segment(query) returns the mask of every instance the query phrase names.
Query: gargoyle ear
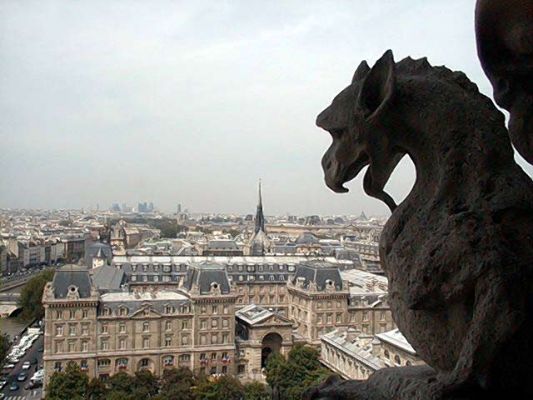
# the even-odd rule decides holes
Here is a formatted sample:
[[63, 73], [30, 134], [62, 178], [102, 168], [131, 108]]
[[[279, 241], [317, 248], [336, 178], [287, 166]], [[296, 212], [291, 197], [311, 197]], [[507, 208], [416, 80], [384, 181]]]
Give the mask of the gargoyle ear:
[[358, 99], [358, 106], [363, 113], [366, 119], [371, 119], [379, 114], [391, 100], [393, 96], [395, 88], [395, 64], [391, 50], [387, 50], [384, 54], [375, 64], [366, 76], [363, 82]]
[[363, 60], [358, 67], [355, 72], [352, 81], [352, 83], [357, 82], [363, 80], [370, 70], [370, 68], [365, 60]]

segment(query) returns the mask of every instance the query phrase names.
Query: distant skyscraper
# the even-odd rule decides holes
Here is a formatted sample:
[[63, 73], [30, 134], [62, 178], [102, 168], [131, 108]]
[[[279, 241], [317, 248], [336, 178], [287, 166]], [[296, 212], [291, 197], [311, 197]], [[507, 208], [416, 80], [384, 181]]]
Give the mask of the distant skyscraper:
[[177, 213], [181, 213], [182, 212], [182, 208], [181, 203], [178, 203], [177, 208]]

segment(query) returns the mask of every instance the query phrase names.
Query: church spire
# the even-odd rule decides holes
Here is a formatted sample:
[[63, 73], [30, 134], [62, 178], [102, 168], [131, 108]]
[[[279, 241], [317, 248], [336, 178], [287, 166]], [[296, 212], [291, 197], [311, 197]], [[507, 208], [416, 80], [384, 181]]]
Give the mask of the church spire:
[[262, 201], [261, 184], [261, 180], [259, 180], [258, 193], [259, 197], [256, 214], [255, 219], [255, 233], [258, 233], [260, 230], [266, 233], [265, 230], [265, 222], [263, 212]]

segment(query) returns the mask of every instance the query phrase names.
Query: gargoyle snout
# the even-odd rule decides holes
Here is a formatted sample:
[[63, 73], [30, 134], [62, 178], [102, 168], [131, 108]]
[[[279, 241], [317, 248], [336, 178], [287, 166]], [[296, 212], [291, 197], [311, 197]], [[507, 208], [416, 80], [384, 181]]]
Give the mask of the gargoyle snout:
[[316, 121], [316, 125], [321, 128], [327, 130], [329, 125], [330, 113], [329, 108], [327, 108], [324, 110], [317, 116]]
[[322, 165], [324, 172], [324, 176], [326, 185], [332, 190], [336, 192], [347, 192], [348, 190], [343, 185], [341, 167], [339, 163], [336, 159], [332, 154], [332, 153], [329, 149], [324, 155], [322, 159]]

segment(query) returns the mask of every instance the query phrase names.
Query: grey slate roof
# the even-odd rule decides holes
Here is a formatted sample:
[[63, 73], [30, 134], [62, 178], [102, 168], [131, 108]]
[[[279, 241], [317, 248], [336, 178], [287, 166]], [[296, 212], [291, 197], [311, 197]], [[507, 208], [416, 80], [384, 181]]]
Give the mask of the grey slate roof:
[[230, 294], [230, 286], [229, 279], [224, 266], [219, 264], [207, 263], [202, 263], [193, 266], [189, 269], [185, 278], [184, 285], [187, 290], [191, 290], [193, 283], [196, 283], [201, 294], [208, 294], [211, 290], [213, 282], [214, 283], [218, 284], [222, 294]]
[[296, 244], [305, 245], [307, 245], [318, 244], [319, 242], [318, 238], [313, 234], [309, 232], [302, 232], [304, 233], [300, 234], [296, 240]]
[[72, 285], [77, 287], [80, 298], [86, 298], [90, 297], [91, 291], [91, 280], [87, 269], [69, 265], [57, 270], [53, 278], [54, 296], [59, 299], [66, 298], [69, 287]]
[[93, 243], [88, 243], [85, 254], [85, 264], [91, 266], [93, 257], [101, 257], [103, 254], [108, 261], [111, 262], [113, 256], [111, 247], [108, 244], [99, 242], [91, 242]]
[[321, 291], [325, 289], [327, 281], [332, 281], [337, 290], [342, 290], [342, 280], [339, 269], [338, 267], [332, 267], [323, 265], [311, 264], [300, 264], [297, 268], [296, 272], [293, 278], [293, 283], [301, 279], [303, 280], [303, 287], [308, 288], [310, 282], [314, 282], [317, 286], [318, 290]]
[[208, 242], [207, 248], [210, 249], [215, 249], [219, 250], [223, 249], [232, 250], [239, 250], [239, 248], [235, 242], [236, 241], [230, 240], [212, 240]]
[[106, 265], [104, 265], [93, 270], [92, 280], [95, 286], [100, 290], [110, 290], [119, 289], [121, 285], [124, 281], [124, 271], [120, 269]]

